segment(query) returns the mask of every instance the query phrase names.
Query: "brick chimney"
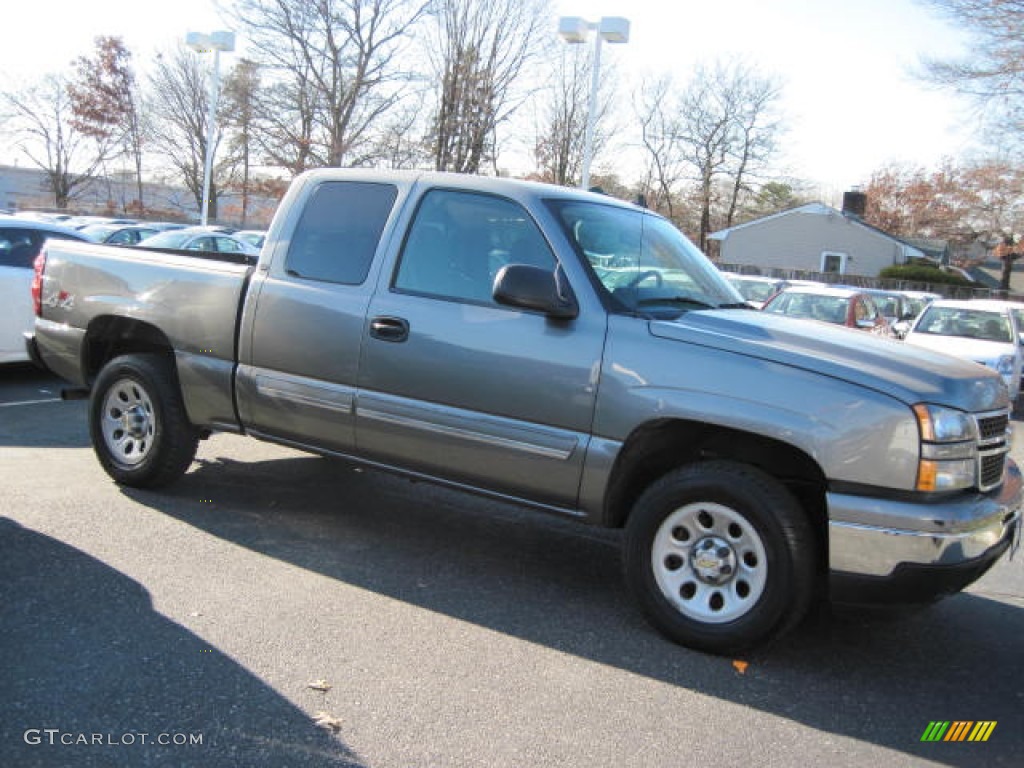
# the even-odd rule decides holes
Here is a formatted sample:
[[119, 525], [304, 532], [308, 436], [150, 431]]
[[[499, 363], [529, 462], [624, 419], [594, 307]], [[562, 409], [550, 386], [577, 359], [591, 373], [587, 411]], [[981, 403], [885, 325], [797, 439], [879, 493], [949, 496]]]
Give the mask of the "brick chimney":
[[854, 217], [859, 219], [863, 219], [865, 215], [867, 202], [867, 195], [859, 189], [855, 188], [849, 191], [843, 193], [842, 211], [845, 215]]

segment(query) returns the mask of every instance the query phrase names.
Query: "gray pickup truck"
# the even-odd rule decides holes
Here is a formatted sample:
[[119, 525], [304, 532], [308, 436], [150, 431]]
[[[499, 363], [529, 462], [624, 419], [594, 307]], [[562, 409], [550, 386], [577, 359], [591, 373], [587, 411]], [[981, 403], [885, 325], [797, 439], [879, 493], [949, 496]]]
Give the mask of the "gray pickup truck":
[[97, 457], [114, 481], [130, 486], [158, 488], [187, 472], [201, 439], [215, 430], [240, 433], [321, 454], [337, 456], [544, 509], [591, 524], [623, 529], [625, 577], [649, 621], [672, 640], [702, 650], [727, 654], [759, 644], [795, 625], [815, 599], [926, 601], [969, 585], [1020, 540], [1021, 475], [1009, 456], [1010, 399], [999, 375], [980, 366], [853, 331], [755, 312], [668, 220], [601, 195], [547, 185], [459, 175], [330, 169], [300, 175], [282, 201], [257, 264], [248, 264], [52, 240], [37, 261], [33, 290], [38, 318], [27, 343], [34, 359], [90, 394], [90, 430]]

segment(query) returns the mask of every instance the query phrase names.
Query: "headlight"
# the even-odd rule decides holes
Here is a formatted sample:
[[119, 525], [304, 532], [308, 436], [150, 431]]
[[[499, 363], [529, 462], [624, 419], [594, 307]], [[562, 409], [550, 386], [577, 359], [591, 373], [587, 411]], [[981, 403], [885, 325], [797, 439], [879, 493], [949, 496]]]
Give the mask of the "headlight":
[[969, 414], [961, 411], [934, 405], [918, 404], [913, 407], [921, 430], [922, 441], [929, 442], [944, 443], [977, 440], [977, 429], [975, 419]]
[[945, 491], [974, 487], [976, 479], [978, 433], [975, 419], [969, 413], [933, 405], [919, 404], [913, 408], [918, 421], [921, 438], [921, 449], [916, 487], [921, 491]]

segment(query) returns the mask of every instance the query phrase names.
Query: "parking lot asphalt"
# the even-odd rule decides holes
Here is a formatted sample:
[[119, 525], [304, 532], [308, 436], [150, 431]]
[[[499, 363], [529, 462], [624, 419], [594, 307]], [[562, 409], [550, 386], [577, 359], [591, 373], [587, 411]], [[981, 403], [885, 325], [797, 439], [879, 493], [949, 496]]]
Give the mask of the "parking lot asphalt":
[[[903, 610], [823, 609], [775, 646], [735, 659], [704, 655], [669, 644], [645, 624], [624, 590], [616, 532], [598, 531], [526, 510], [234, 436], [218, 435], [201, 445], [198, 461], [181, 483], [158, 493], [119, 488], [102, 472], [89, 447], [85, 403], [59, 401], [60, 382], [25, 367], [4, 367], [0, 377], [0, 764], [14, 766], [605, 766], [1016, 766], [1024, 764], [1024, 564], [1024, 555], [1001, 563], [966, 592], [931, 606]], [[996, 722], [986, 742], [924, 742], [922, 736], [932, 721]], [[1024, 464], [1024, 435], [1017, 434], [1013, 454]]]

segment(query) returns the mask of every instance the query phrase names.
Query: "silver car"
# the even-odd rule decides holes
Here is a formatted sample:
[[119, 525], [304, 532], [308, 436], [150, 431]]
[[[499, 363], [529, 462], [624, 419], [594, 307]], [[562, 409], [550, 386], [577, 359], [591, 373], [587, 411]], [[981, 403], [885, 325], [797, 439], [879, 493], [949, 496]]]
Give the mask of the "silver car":
[[143, 248], [186, 250], [216, 253], [224, 253], [243, 254], [249, 256], [259, 256], [260, 249], [248, 242], [233, 235], [217, 232], [204, 228], [184, 228], [164, 231], [146, 238], [138, 243], [138, 247]]

